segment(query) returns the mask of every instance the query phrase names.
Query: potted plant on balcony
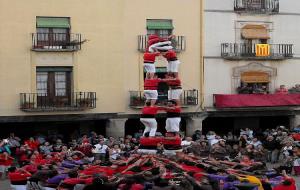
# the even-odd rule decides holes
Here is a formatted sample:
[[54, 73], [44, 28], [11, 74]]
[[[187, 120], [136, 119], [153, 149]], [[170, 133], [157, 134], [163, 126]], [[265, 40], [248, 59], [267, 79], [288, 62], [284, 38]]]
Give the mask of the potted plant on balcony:
[[80, 108], [87, 108], [92, 106], [92, 99], [90, 98], [87, 98], [83, 99], [78, 99], [77, 101]]
[[197, 103], [197, 98], [194, 96], [187, 96], [187, 105], [196, 105]]
[[25, 101], [27, 102], [23, 102], [21, 106], [21, 109], [30, 109], [34, 108], [34, 103], [33, 102], [29, 102]]
[[140, 96], [131, 96], [130, 105], [133, 106], [143, 106], [145, 102], [145, 98]]

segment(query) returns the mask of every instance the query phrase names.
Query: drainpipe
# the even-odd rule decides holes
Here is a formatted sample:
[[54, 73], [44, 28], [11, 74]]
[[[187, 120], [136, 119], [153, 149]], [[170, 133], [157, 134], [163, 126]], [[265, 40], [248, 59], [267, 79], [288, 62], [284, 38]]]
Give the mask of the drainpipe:
[[200, 105], [202, 110], [204, 110], [204, 27], [204, 0], [200, 0], [200, 35]]

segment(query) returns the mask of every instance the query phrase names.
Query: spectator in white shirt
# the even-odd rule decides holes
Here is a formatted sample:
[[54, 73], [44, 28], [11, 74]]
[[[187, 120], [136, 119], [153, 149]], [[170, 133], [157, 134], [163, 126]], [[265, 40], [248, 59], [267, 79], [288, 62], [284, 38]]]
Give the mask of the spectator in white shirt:
[[255, 149], [260, 145], [262, 144], [261, 141], [260, 142], [257, 138], [253, 138], [252, 141], [251, 140], [249, 144], [253, 145]]
[[96, 160], [106, 161], [105, 160], [106, 153], [108, 150], [108, 146], [104, 144], [104, 140], [99, 140], [99, 143], [95, 145], [94, 144], [94, 149], [92, 151]]

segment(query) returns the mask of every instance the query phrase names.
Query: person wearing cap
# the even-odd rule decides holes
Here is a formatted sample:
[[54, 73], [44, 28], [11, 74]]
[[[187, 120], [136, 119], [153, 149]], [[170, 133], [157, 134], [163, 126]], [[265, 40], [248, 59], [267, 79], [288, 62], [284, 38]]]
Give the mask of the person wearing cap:
[[163, 107], [167, 113], [166, 127], [165, 125], [165, 127], [167, 132], [170, 132], [179, 133], [180, 129], [181, 115], [181, 107], [177, 105], [177, 102], [172, 100], [168, 102], [168, 106], [167, 107]]
[[155, 118], [156, 115], [159, 109], [160, 108], [154, 105], [150, 105], [152, 104], [150, 102], [146, 102], [146, 106], [142, 109], [142, 115], [140, 119], [141, 123], [145, 126], [145, 131], [144, 129], [143, 136], [145, 136], [147, 132], [148, 134], [149, 132], [149, 137], [154, 137], [156, 133], [157, 127], [157, 122]]

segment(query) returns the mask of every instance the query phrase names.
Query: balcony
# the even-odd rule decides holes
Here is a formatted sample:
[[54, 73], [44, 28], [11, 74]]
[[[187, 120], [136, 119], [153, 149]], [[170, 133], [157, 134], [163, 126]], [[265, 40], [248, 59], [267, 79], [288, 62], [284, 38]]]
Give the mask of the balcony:
[[269, 44], [270, 46], [270, 52], [269, 56], [256, 56], [256, 44], [250, 44], [240, 43], [242, 44], [236, 43], [222, 43], [221, 46], [221, 57], [225, 59], [232, 60], [281, 60], [291, 58], [293, 57], [293, 44]]
[[235, 0], [234, 3], [234, 9], [236, 12], [243, 13], [263, 14], [274, 14], [279, 13], [279, 0]]
[[[172, 41], [172, 46], [173, 46], [175, 51], [178, 53], [183, 52], [181, 51], [185, 51], [186, 47], [186, 40], [185, 36], [176, 36], [174, 41]], [[143, 52], [145, 52], [148, 45], [147, 43], [148, 41], [148, 36], [146, 35], [139, 35], [138, 38], [138, 51]]]
[[96, 92], [74, 92], [67, 96], [49, 96], [48, 94], [40, 93], [21, 93], [20, 96], [20, 108], [22, 111], [31, 112], [35, 112], [62, 111], [82, 111], [84, 110], [96, 108]]
[[277, 107], [296, 106], [300, 106], [300, 94], [214, 94], [213, 96], [214, 100], [214, 104], [216, 108], [220, 109], [225, 108], [234, 108], [265, 107]]
[[81, 44], [85, 41], [82, 41], [81, 36], [81, 34], [77, 34], [57, 33], [32, 33], [32, 50], [35, 51], [47, 51], [45, 52], [54, 51], [77, 51], [81, 49]]
[[[198, 103], [199, 95], [198, 90], [183, 90], [183, 92], [181, 96], [181, 105], [182, 107], [186, 107], [198, 105]], [[130, 95], [130, 101], [129, 106], [133, 108], [142, 108], [145, 104], [145, 98], [143, 92], [144, 91], [129, 91]], [[167, 90], [166, 92], [162, 92], [158, 91], [158, 96], [157, 105], [166, 105], [168, 100]]]

